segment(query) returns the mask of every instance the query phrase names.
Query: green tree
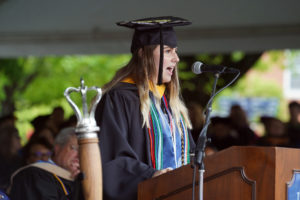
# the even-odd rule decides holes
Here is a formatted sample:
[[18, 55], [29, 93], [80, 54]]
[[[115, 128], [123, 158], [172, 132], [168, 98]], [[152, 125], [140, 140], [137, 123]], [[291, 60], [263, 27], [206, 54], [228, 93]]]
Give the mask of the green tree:
[[[233, 83], [232, 87], [237, 84], [239, 79], [245, 75], [250, 68], [258, 61], [262, 53], [251, 53], [247, 54], [240, 52], [232, 52], [234, 53], [220, 54], [204, 54], [192, 56], [182, 56], [180, 66], [179, 64], [180, 70], [179, 75], [181, 80], [182, 86], [182, 93], [184, 98], [187, 103], [193, 101], [198, 103], [204, 107], [210, 97], [211, 92], [211, 88], [213, 84], [214, 78], [211, 73], [205, 73], [196, 75], [191, 72], [191, 67], [194, 62], [199, 60], [205, 64], [214, 65], [220, 65], [239, 69], [241, 73], [238, 80]], [[225, 83], [229, 83], [233, 78], [232, 74], [222, 74], [218, 82], [218, 87], [224, 87]]]
[[16, 100], [21, 98], [21, 94], [25, 91], [28, 86], [39, 73], [43, 60], [39, 59], [32, 63], [31, 62], [32, 67], [37, 70], [32, 70], [28, 69], [28, 63], [30, 62], [28, 59], [21, 58], [17, 59], [0, 59], [0, 78], [1, 76], [0, 86], [2, 90], [0, 97], [1, 103], [1, 115], [8, 115], [14, 112], [16, 108], [15, 103]]
[[48, 104], [60, 99], [63, 98], [63, 93], [66, 88], [72, 86], [79, 86], [81, 77], [83, 77], [87, 85], [96, 85], [100, 87], [111, 79], [115, 71], [123, 65], [129, 60], [130, 56], [126, 55], [113, 56], [107, 55], [100, 56], [76, 56], [54, 57], [46, 57], [40, 58], [34, 57], [11, 59], [0, 59], [0, 75], [1, 79], [0, 83], [0, 87], [2, 91], [0, 94], [1, 108], [1, 115], [12, 114], [17, 109], [42, 104]]
[[[111, 79], [117, 69], [126, 64], [130, 58], [130, 55], [95, 55], [93, 56], [74, 56], [52, 57], [31, 57], [12, 59], [0, 59], [0, 116], [11, 114], [15, 114], [18, 119], [17, 126], [24, 140], [25, 134], [30, 127], [30, 121], [39, 115], [50, 114], [53, 107], [60, 105], [66, 110], [67, 116], [73, 112], [64, 97], [63, 93], [67, 87], [80, 87], [80, 78], [83, 77], [87, 86], [96, 86], [100, 87]], [[80, 97], [75, 95], [75, 101], [79, 101]]]

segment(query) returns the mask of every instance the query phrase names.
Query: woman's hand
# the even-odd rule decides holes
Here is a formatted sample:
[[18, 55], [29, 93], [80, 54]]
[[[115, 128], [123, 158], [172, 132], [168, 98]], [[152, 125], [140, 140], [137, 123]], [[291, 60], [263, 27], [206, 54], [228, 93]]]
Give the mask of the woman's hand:
[[169, 167], [169, 168], [164, 169], [156, 171], [153, 175], [152, 177], [156, 177], [165, 173], [173, 170], [173, 169]]

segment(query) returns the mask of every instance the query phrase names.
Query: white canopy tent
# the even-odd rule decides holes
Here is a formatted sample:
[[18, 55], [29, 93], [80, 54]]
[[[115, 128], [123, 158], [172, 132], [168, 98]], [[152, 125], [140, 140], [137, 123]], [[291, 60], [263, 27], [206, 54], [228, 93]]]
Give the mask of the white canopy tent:
[[193, 24], [187, 27], [180, 27], [176, 28], [179, 40], [180, 54], [190, 54], [220, 52], [229, 52], [239, 50], [249, 52], [256, 52], [271, 49], [300, 48], [300, 0], [254, 0], [250, 1], [240, 0], [217, 1], [213, 0], [189, 0], [185, 1], [165, 0], [156, 1], [134, 0], [58, 0], [47, 1], [41, 0], [0, 0], [0, 57], [11, 57], [31, 55], [41, 56], [46, 55], [89, 54], [104, 54], [129, 53], [132, 30], [116, 26], [114, 22], [154, 16], [164, 16], [171, 15], [189, 19]]

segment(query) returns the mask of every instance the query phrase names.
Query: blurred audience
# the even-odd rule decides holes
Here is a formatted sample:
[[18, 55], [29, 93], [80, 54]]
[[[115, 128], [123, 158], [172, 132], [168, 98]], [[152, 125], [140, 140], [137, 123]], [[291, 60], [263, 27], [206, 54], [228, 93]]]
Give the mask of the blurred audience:
[[[11, 115], [0, 118], [0, 189], [6, 189], [9, 183], [9, 178], [14, 171], [25, 164], [40, 163], [37, 161], [43, 161], [57, 166], [67, 171], [72, 178], [76, 177], [79, 172], [78, 147], [77, 138], [74, 131], [77, 121], [76, 116], [72, 115], [68, 120], [64, 120], [64, 110], [59, 106], [54, 108], [51, 114], [37, 117], [31, 122], [35, 129], [34, 133], [24, 148], [20, 151], [21, 147], [19, 134], [14, 125], [16, 120], [15, 116]], [[211, 143], [208, 143], [206, 149], [206, 155], [210, 155], [218, 151], [234, 145], [252, 145], [271, 146], [294, 147], [300, 147], [300, 104], [292, 101], [289, 105], [290, 120], [285, 124], [275, 117], [269, 117], [263, 116], [259, 119], [264, 126], [265, 135], [259, 139], [250, 127], [246, 113], [240, 105], [233, 105], [230, 110], [229, 117], [212, 117], [210, 125], [207, 132], [207, 136], [211, 139]], [[11, 195], [12, 199], [35, 199], [46, 198], [54, 192], [58, 195], [57, 198], [65, 197], [60, 186], [51, 173], [43, 169], [30, 167], [26, 166], [25, 168], [18, 171], [14, 178]], [[198, 104], [193, 102], [188, 104], [189, 113], [193, 128], [191, 132], [196, 143], [205, 121], [202, 107]], [[65, 183], [74, 196], [74, 180], [67, 180], [60, 176], [63, 183]]]
[[13, 172], [17, 169], [22, 166], [22, 158], [19, 152], [21, 148], [19, 133], [18, 131], [12, 124], [8, 123], [9, 124], [3, 125], [0, 128], [0, 181], [0, 189], [1, 189], [5, 190], [9, 184], [10, 177]]
[[38, 116], [31, 121], [32, 126], [33, 124], [34, 130], [37, 133], [47, 130], [52, 133], [53, 137], [55, 137], [61, 129], [65, 121], [64, 120], [64, 111], [62, 107], [58, 106], [54, 108], [51, 114], [47, 115]]
[[191, 122], [193, 127], [191, 131], [192, 136], [195, 142], [197, 142], [198, 137], [203, 127], [205, 120], [202, 107], [198, 104], [194, 102], [192, 102], [188, 104], [187, 107], [189, 111], [189, 114]]
[[64, 111], [62, 107], [58, 106], [54, 108], [52, 113], [51, 114], [48, 121], [47, 125], [52, 128], [55, 134], [56, 135], [59, 131], [61, 128], [61, 126], [64, 122]]
[[54, 199], [68, 199], [73, 200], [78, 199], [82, 199], [82, 194], [80, 193], [80, 181], [75, 179], [79, 173], [78, 143], [74, 128], [66, 128], [61, 130], [55, 139], [54, 144], [54, 155], [46, 162], [39, 162], [24, 167], [15, 172], [12, 178], [11, 186], [8, 192], [10, 195], [11, 200], [20, 200], [18, 199], [27, 200]]
[[229, 119], [230, 119], [231, 127], [237, 132], [238, 138], [238, 145], [252, 145], [256, 143], [257, 137], [254, 131], [250, 128], [247, 115], [246, 114], [246, 113], [240, 105], [233, 105], [230, 110]]
[[0, 129], [1, 127], [10, 126], [15, 126], [15, 122], [17, 118], [12, 114], [11, 115], [7, 115], [0, 117]]
[[211, 119], [211, 123], [208, 130], [208, 137], [211, 138], [211, 146], [216, 148], [218, 150], [222, 150], [229, 147], [234, 145], [238, 145], [239, 140], [237, 132], [231, 127], [230, 119], [226, 117], [212, 117]]
[[75, 114], [73, 115], [72, 115], [66, 120], [61, 124], [61, 128], [70, 127], [76, 127], [77, 123], [77, 118]]
[[[42, 115], [37, 117], [31, 121], [34, 128], [34, 131], [26, 144], [22, 149], [19, 133], [15, 126], [16, 117], [13, 115], [8, 115], [0, 118], [0, 190], [5, 191], [9, 185], [11, 174], [21, 168], [20, 175], [16, 176], [26, 176], [29, 181], [39, 177], [39, 176], [45, 172], [37, 171], [36, 175], [31, 174], [35, 171], [30, 168], [29, 172], [30, 176], [25, 175], [28, 170], [24, 169], [24, 173], [21, 167], [27, 168], [31, 164], [37, 164], [41, 162], [39, 161], [54, 164], [69, 172], [70, 177], [76, 177], [79, 172], [78, 145], [74, 129], [77, 123], [77, 120], [75, 115], [70, 116], [69, 120], [64, 120], [64, 111], [62, 107], [59, 106], [54, 108], [51, 114], [47, 115]], [[43, 191], [36, 191], [36, 194], [30, 197], [23, 197], [21, 192], [19, 197], [13, 196], [16, 199], [40, 199], [43, 197], [35, 195], [42, 195]], [[50, 185], [53, 184], [53, 180], [46, 174], [46, 179], [51, 182]], [[36, 185], [40, 182], [44, 180], [34, 180], [38, 182], [31, 187], [40, 187]], [[22, 181], [18, 179], [19, 182], [23, 184], [27, 183], [25, 179]], [[66, 185], [73, 185], [73, 180]], [[35, 188], [30, 188], [32, 193]], [[25, 192], [27, 195], [27, 187]], [[43, 195], [47, 196], [47, 192]], [[57, 197], [59, 200], [61, 197]], [[66, 129], [62, 128], [69, 127]]]
[[50, 158], [52, 154], [52, 151], [53, 147], [46, 138], [40, 137], [31, 137], [27, 144], [24, 146], [23, 151], [24, 164], [29, 164], [34, 163], [40, 161], [48, 161]]
[[36, 131], [35, 130], [31, 137], [38, 138], [45, 138], [52, 146], [54, 143], [54, 133], [51, 128], [50, 128], [46, 126], [42, 128], [41, 128]]
[[285, 128], [284, 123], [280, 120], [274, 117], [270, 117], [264, 116], [259, 120], [264, 124], [265, 129], [265, 133], [263, 137], [259, 138], [257, 142], [257, 145], [264, 146], [274, 146], [287, 147], [291, 144], [289, 144], [289, 139], [287, 135], [286, 133], [285, 135]]
[[35, 117], [31, 122], [32, 126], [34, 127], [34, 131], [37, 132], [41, 130], [42, 129], [47, 126], [47, 122], [49, 119], [50, 115], [42, 115]]
[[285, 125], [285, 132], [287, 133], [290, 140], [291, 147], [295, 147], [299, 148], [300, 146], [300, 104], [294, 101], [288, 104], [290, 105], [288, 106], [289, 110], [289, 120]]
[[[207, 152], [214, 152], [236, 145], [242, 146], [247, 145], [274, 146], [300, 148], [300, 103], [293, 101], [288, 105], [290, 118], [288, 122], [284, 123], [279, 119], [275, 117], [261, 116], [260, 121], [264, 127], [264, 136], [259, 138], [251, 128], [246, 113], [240, 105], [236, 104], [232, 105], [228, 117], [221, 117], [217, 116], [211, 118], [211, 123], [208, 128], [207, 135], [211, 139], [211, 143], [207, 143]], [[196, 143], [197, 142], [198, 136], [203, 127], [205, 120], [201, 106], [192, 102], [188, 106], [190, 116], [193, 127], [192, 135]]]

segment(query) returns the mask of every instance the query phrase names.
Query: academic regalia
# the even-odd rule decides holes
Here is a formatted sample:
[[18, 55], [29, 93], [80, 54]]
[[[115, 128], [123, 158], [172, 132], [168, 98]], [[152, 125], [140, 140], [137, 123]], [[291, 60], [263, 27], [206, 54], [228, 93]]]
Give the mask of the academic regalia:
[[[137, 185], [142, 181], [151, 178], [156, 170], [153, 168], [150, 153], [150, 141], [147, 128], [142, 127], [142, 117], [140, 109], [140, 101], [137, 88], [135, 84], [121, 82], [103, 96], [96, 110], [96, 120], [100, 128], [100, 132], [99, 137], [102, 160], [103, 178], [103, 186], [104, 198], [105, 200], [116, 199], [123, 199], [130, 200], [137, 199]], [[191, 137], [189, 133], [189, 137], [191, 142], [191, 147], [194, 145]]]
[[[95, 117], [100, 129], [99, 135], [103, 174], [103, 196], [105, 200], [133, 200], [137, 199], [137, 192], [138, 184], [144, 180], [151, 178], [156, 171], [171, 166], [178, 167], [189, 162], [189, 149], [193, 147], [193, 142], [182, 118], [179, 126], [174, 121], [171, 110], [168, 106], [168, 100], [163, 92], [161, 97], [162, 107], [157, 106], [153, 93], [150, 90], [149, 97], [151, 102], [149, 114], [149, 128], [143, 124], [143, 119], [140, 108], [140, 100], [137, 87], [134, 82], [130, 82], [122, 80], [111, 89], [104, 94], [96, 110]], [[160, 55], [157, 86], [164, 86], [162, 83], [163, 59], [164, 55], [163, 51], [164, 45], [174, 48], [177, 47], [176, 35], [173, 26], [181, 26], [191, 24], [187, 20], [180, 18], [167, 16], [169, 17], [164, 17], [148, 18], [126, 22], [118, 22], [117, 25], [134, 29], [134, 33], [131, 45], [131, 52], [136, 53], [140, 48], [150, 45], [160, 45]], [[125, 77], [125, 79], [130, 79], [133, 77]]]
[[13, 179], [13, 183], [11, 187], [9, 196], [11, 200], [41, 200], [45, 199], [50, 200], [50, 199], [57, 200], [73, 200], [82, 199], [80, 195], [80, 184], [76, 181], [71, 181], [57, 176], [49, 172], [34, 166], [30, 166], [22, 170], [15, 175]]
[[10, 176], [19, 168], [22, 167], [23, 163], [21, 157], [22, 156], [17, 155], [12, 158], [8, 160], [8, 159], [1, 156], [0, 157], [0, 189], [5, 190], [6, 190], [9, 185], [10, 180]]
[[146, 179], [151, 178], [155, 171], [151, 166], [151, 160], [149, 151], [150, 145], [145, 133], [146, 129], [142, 128], [142, 122], [141, 113], [139, 108], [140, 102], [137, 89], [135, 85], [128, 83], [120, 83], [103, 96], [96, 111], [96, 120], [100, 128], [100, 132], [99, 137], [102, 162], [103, 176], [103, 183], [104, 199], [136, 199], [137, 195], [137, 187], [138, 183]]

